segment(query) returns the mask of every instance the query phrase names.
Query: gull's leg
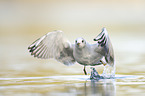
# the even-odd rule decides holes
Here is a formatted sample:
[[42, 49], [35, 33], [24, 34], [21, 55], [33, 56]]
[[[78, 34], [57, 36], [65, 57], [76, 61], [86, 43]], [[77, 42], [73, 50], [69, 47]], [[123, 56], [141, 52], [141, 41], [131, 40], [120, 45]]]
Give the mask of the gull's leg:
[[107, 65], [107, 64], [102, 61], [101, 59], [100, 61], [104, 66]]
[[83, 70], [85, 74], [86, 76], [87, 74], [85, 67], [85, 65]]

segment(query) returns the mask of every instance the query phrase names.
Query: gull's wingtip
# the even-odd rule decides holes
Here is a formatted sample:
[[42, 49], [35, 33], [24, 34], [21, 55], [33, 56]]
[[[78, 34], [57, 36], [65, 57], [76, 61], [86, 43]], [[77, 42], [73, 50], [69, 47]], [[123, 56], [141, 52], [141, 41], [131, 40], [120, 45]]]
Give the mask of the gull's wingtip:
[[107, 36], [108, 34], [107, 29], [104, 27], [102, 28], [102, 32], [104, 32]]
[[103, 26], [102, 31], [105, 31], [107, 29], [104, 27]]
[[94, 41], [97, 41], [101, 39], [106, 35], [107, 37], [108, 33], [105, 27], [104, 28], [103, 26], [102, 31], [95, 39], [94, 37]]
[[104, 27], [103, 26], [102, 31], [106, 32], [108, 30]]

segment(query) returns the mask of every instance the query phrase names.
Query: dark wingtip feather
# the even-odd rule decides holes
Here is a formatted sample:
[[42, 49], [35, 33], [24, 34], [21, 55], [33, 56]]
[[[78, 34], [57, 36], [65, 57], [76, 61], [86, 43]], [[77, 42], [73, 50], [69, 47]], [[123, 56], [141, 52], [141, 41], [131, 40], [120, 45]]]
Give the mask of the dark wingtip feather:
[[32, 47], [31, 47], [29, 52], [33, 52], [35, 49], [35, 45]]
[[96, 41], [100, 40], [104, 37], [105, 33], [102, 31], [95, 39], [94, 37], [94, 41]]
[[95, 38], [94, 37], [94, 41], [97, 41], [101, 46], [101, 47], [105, 46], [106, 42], [107, 42], [107, 38], [105, 32], [103, 31], [107, 29], [105, 28], [103, 28], [101, 33]]
[[28, 48], [28, 49], [32, 56], [33, 54], [34, 56], [33, 52], [37, 47], [35, 46], [37, 45], [35, 45], [38, 40], [40, 40], [40, 38], [39, 38], [31, 44]]

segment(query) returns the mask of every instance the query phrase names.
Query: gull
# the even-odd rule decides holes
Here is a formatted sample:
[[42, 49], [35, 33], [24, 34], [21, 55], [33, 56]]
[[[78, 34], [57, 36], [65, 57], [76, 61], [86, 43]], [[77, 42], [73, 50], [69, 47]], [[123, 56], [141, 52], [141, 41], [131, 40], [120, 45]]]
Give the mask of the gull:
[[76, 63], [76, 62], [84, 66], [83, 72], [84, 70], [85, 75], [87, 75], [87, 73], [85, 67], [88, 66], [92, 66], [99, 65], [103, 64], [104, 66], [107, 64], [110, 66], [114, 66], [114, 54], [112, 45], [107, 31], [106, 28], [102, 28], [102, 32], [96, 37], [93, 40], [96, 42], [93, 44], [91, 44], [81, 37], [80, 37], [76, 39], [74, 44], [71, 44], [65, 37], [64, 39], [63, 32], [61, 31], [56, 30], [58, 31], [49, 32], [45, 35], [41, 37], [32, 43], [28, 48], [28, 49], [32, 56], [43, 59], [47, 59], [52, 58], [56, 59], [57, 61], [62, 63], [65, 65], [72, 65]]

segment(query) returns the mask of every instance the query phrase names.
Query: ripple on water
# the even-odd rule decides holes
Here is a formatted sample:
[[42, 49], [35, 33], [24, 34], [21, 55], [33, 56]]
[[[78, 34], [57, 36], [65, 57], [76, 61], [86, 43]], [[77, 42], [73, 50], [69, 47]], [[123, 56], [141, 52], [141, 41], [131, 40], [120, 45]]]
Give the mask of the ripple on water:
[[[24, 86], [33, 85], [45, 85], [49, 86], [61, 84], [72, 83], [77, 83], [91, 81], [89, 75], [66, 75], [64, 76], [56, 76], [40, 77], [31, 77], [15, 78], [0, 78], [1, 86], [0, 88], [3, 88], [7, 86], [11, 86], [26, 85]], [[145, 84], [145, 78], [144, 76], [130, 75], [116, 75], [115, 78], [109, 79], [100, 79], [95, 81], [98, 83], [106, 83], [107, 81], [114, 80], [112, 81], [116, 83], [115, 84], [123, 85], [128, 84], [126, 85], [131, 84]]]

